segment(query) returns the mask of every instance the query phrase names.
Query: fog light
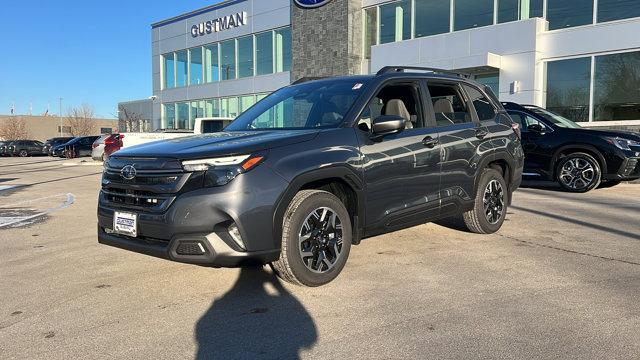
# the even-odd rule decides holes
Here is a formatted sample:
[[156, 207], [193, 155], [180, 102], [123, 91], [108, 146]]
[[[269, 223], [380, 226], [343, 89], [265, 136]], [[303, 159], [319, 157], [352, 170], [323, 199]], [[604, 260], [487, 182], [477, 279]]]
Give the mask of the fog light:
[[236, 224], [234, 223], [228, 227], [228, 232], [231, 237], [236, 244], [243, 250], [246, 250], [243, 242], [242, 237]]

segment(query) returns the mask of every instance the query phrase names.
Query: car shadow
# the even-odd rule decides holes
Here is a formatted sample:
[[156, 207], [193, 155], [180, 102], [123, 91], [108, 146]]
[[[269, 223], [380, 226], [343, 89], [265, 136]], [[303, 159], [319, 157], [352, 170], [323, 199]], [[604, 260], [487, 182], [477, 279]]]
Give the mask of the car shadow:
[[195, 335], [198, 345], [196, 359], [252, 359], [257, 358], [300, 359], [300, 350], [311, 348], [317, 341], [317, 331], [313, 319], [300, 302], [286, 289], [275, 275], [260, 267], [247, 267], [241, 269], [240, 274], [232, 289], [216, 300], [198, 322], [195, 329]]

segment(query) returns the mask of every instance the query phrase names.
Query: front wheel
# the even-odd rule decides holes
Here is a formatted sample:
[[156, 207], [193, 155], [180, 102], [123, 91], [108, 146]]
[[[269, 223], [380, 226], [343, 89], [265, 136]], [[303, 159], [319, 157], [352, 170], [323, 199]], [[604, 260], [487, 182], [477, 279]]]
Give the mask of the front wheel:
[[270, 264], [272, 268], [281, 279], [295, 284], [313, 287], [324, 285], [337, 277], [345, 265], [350, 251], [352, 236], [352, 227], [349, 214], [344, 204], [334, 195], [326, 191], [312, 190], [304, 190], [296, 194], [286, 211], [283, 221], [281, 252], [280, 259]]
[[480, 234], [489, 234], [498, 231], [501, 227], [505, 219], [507, 211], [507, 202], [508, 190], [506, 182], [500, 172], [494, 169], [488, 168], [482, 172], [476, 192], [474, 207], [463, 214], [463, 219], [468, 229], [472, 232]]
[[19, 155], [21, 157], [27, 157], [28, 155], [28, 154], [27, 150], [20, 150]]
[[601, 170], [598, 161], [592, 156], [586, 153], [577, 152], [568, 155], [560, 160], [557, 166], [556, 174], [558, 182], [562, 188], [570, 192], [583, 193], [587, 192], [598, 187], [601, 182]]

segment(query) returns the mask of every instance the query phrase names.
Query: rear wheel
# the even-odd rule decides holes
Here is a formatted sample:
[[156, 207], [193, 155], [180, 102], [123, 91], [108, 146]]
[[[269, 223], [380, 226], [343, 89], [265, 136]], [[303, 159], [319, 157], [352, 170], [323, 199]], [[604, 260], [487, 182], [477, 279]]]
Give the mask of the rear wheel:
[[494, 169], [488, 168], [483, 171], [478, 184], [475, 201], [473, 209], [468, 211], [463, 214], [463, 219], [468, 229], [472, 232], [482, 234], [489, 234], [498, 231], [501, 227], [505, 219], [507, 210], [507, 202], [508, 190], [506, 182], [500, 172]]
[[28, 155], [28, 154], [27, 150], [20, 150], [19, 155], [21, 157], [27, 157]]
[[591, 155], [586, 153], [576, 152], [568, 155], [561, 159], [558, 163], [556, 171], [556, 175], [557, 181], [563, 189], [572, 192], [582, 193], [587, 192], [598, 187], [601, 182], [601, 169], [597, 160]]
[[296, 284], [314, 287], [323, 285], [331, 281], [339, 275], [346, 263], [350, 250], [352, 238], [352, 229], [349, 213], [339, 198], [329, 192], [316, 190], [304, 190], [296, 194], [286, 211], [283, 222], [281, 253], [279, 260], [271, 264], [274, 271], [283, 280]]

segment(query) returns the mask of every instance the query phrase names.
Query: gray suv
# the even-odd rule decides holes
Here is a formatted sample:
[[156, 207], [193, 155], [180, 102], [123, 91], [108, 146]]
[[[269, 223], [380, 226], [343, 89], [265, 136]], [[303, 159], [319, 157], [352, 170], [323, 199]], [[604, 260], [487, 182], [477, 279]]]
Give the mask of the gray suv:
[[307, 286], [319, 286], [333, 280], [345, 266], [352, 245], [359, 244], [362, 239], [448, 217], [461, 216], [471, 232], [494, 233], [503, 224], [513, 192], [520, 184], [524, 158], [517, 127], [488, 88], [457, 75], [435, 69], [386, 67], [375, 75], [303, 80], [276, 91], [246, 111], [221, 132], [146, 144], [121, 150], [105, 162], [98, 211], [98, 238], [100, 243], [175, 261], [215, 267], [237, 267], [252, 263], [270, 264], [276, 273], [286, 281]]

